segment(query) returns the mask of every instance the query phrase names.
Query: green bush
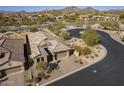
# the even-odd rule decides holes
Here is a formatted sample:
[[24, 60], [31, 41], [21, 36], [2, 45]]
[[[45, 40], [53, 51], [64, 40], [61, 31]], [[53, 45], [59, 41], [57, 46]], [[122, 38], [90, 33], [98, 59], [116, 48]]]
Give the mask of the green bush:
[[71, 47], [75, 49], [73, 50], [77, 50], [75, 51], [79, 52], [83, 49], [79, 46], [75, 46], [77, 45]]
[[38, 30], [38, 29], [34, 27], [29, 30], [32, 32], [37, 32]]
[[88, 30], [87, 30], [83, 33], [82, 33], [80, 37], [82, 38], [87, 45], [93, 46], [97, 44], [101, 39], [100, 35], [95, 31], [90, 29]]
[[86, 55], [91, 54], [91, 49], [87, 47], [86, 47], [82, 49], [81, 54]]
[[40, 71], [41, 70], [46, 70], [47, 68], [47, 64], [48, 66], [47, 62], [38, 62], [36, 66], [36, 69]]
[[73, 46], [74, 50], [75, 50], [80, 53], [78, 54], [81, 55], [86, 55], [91, 54], [91, 49], [87, 47], [83, 48], [79, 46]]
[[103, 21], [105, 22], [100, 22], [100, 25], [104, 27], [104, 29], [113, 30], [119, 30], [120, 28], [120, 26], [118, 22], [116, 21]]
[[29, 64], [31, 67], [34, 63], [33, 59], [31, 57], [29, 60]]
[[65, 28], [65, 24], [61, 22], [58, 22], [48, 27], [50, 31], [52, 31], [54, 34], [59, 35], [59, 33], [60, 33], [62, 28]]
[[124, 42], [124, 35], [121, 40], [122, 41]]
[[61, 31], [61, 34], [60, 32], [59, 36], [62, 40], [66, 40], [70, 39], [70, 34], [66, 31]]
[[121, 14], [119, 17], [120, 21], [122, 19], [124, 19], [124, 14]]

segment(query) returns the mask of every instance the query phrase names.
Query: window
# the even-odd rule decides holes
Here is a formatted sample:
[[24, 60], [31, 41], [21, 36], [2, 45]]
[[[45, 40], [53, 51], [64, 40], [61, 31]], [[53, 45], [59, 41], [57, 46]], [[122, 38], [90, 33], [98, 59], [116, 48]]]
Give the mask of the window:
[[37, 58], [37, 62], [40, 62], [40, 58]]
[[2, 78], [7, 75], [6, 74], [5, 70], [1, 70], [3, 71], [0, 71], [0, 78]]
[[44, 59], [45, 58], [41, 57], [41, 61], [44, 61]]
[[55, 54], [55, 60], [57, 60], [57, 54]]

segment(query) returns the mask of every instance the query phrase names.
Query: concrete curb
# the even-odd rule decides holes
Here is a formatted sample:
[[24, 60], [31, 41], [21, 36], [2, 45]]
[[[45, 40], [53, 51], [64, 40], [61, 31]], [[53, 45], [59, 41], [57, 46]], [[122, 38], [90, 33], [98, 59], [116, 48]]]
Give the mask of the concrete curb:
[[103, 58], [101, 58], [95, 62], [94, 62], [90, 64], [88, 64], [78, 69], [64, 75], [50, 81], [46, 83], [40, 85], [43, 86], [44, 86], [52, 83], [66, 77], [72, 74], [84, 69], [96, 63], [101, 61], [102, 59], [106, 57], [107, 53], [107, 49], [106, 48], [102, 46], [106, 51], [105, 50], [104, 56], [101, 57]]

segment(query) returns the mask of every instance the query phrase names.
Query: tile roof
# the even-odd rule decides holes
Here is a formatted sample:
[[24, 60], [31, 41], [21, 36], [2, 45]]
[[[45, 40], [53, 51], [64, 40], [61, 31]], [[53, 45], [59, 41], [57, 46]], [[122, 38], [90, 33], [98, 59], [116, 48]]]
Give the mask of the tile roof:
[[46, 32], [43, 32], [43, 34], [47, 37], [49, 42], [51, 43], [48, 47], [48, 49], [52, 52], [60, 52], [70, 50], [71, 48], [67, 46], [61, 41], [57, 39], [57, 38]]
[[6, 39], [0, 39], [0, 47], [2, 45], [5, 40]]
[[[70, 50], [70, 48], [64, 44], [59, 40], [50, 34], [44, 31], [41, 32], [41, 31], [38, 32], [32, 33], [28, 33], [29, 40], [30, 42], [31, 50], [32, 52], [31, 57], [35, 57], [40, 54], [42, 53], [40, 52], [45, 52], [41, 54], [43, 55], [43, 54], [47, 55], [44, 50], [41, 49], [44, 48], [45, 45], [51, 53], [64, 51], [69, 50]], [[39, 51], [39, 47], [41, 47], [40, 49]]]
[[3, 53], [10, 52], [8, 50], [2, 47], [0, 47], [0, 54]]
[[28, 33], [28, 35], [30, 43], [31, 50], [32, 52], [31, 57], [34, 57], [40, 54], [40, 52], [38, 48], [39, 45], [41, 45], [41, 41], [42, 41], [48, 38], [46, 36], [42, 34], [43, 33], [39, 31], [39, 32], [32, 33]]
[[[10, 59], [12, 61], [19, 61], [24, 62], [25, 61], [24, 58], [24, 44], [23, 40], [19, 39], [5, 39], [5, 40], [1, 46], [6, 49], [9, 50], [10, 54], [11, 52]], [[4, 50], [3, 48], [2, 50]]]

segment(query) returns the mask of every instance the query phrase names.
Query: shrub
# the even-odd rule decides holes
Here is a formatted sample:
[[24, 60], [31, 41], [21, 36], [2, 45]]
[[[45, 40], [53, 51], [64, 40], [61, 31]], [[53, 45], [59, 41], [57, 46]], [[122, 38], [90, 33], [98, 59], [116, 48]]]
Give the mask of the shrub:
[[119, 17], [120, 21], [122, 19], [124, 19], [124, 14], [121, 14]]
[[71, 47], [75, 49], [73, 50], [75, 50], [80, 53], [78, 54], [81, 55], [82, 47], [75, 45]]
[[29, 65], [32, 66], [34, 62], [33, 59], [30, 58], [29, 61]]
[[70, 39], [70, 34], [66, 31], [61, 31], [60, 35], [59, 36], [62, 40], [66, 40]]
[[120, 26], [118, 22], [116, 21], [103, 21], [105, 22], [101, 22], [100, 25], [104, 27], [104, 29], [113, 30], [119, 30], [120, 28]]
[[34, 82], [37, 83], [38, 83], [42, 80], [41, 79], [40, 77], [36, 77], [35, 79], [34, 77]]
[[82, 48], [79, 46], [75, 46], [77, 45], [71, 47], [75, 48], [73, 49], [76, 50], [78, 52], [80, 52]]
[[87, 47], [86, 47], [82, 49], [81, 54], [86, 55], [91, 54], [91, 49]]
[[38, 30], [38, 29], [34, 27], [29, 30], [32, 32], [37, 32]]
[[100, 36], [96, 31], [89, 29], [90, 30], [86, 30], [83, 34], [82, 33], [80, 37], [82, 38], [87, 45], [94, 46], [95, 45], [100, 41], [101, 37]]
[[48, 29], [49, 27], [50, 31], [52, 31], [54, 34], [59, 35], [59, 33], [60, 33], [62, 28], [65, 28], [65, 24], [61, 22], [58, 22], [54, 24], [49, 26]]
[[121, 40], [122, 41], [124, 42], [124, 35]]
[[48, 66], [47, 62], [38, 62], [36, 66], [36, 69], [40, 71], [41, 70], [46, 70], [47, 68], [47, 64]]
[[80, 53], [78, 54], [81, 55], [86, 55], [91, 54], [91, 50], [87, 47], [83, 48], [79, 46], [73, 46], [74, 50], [75, 50]]

